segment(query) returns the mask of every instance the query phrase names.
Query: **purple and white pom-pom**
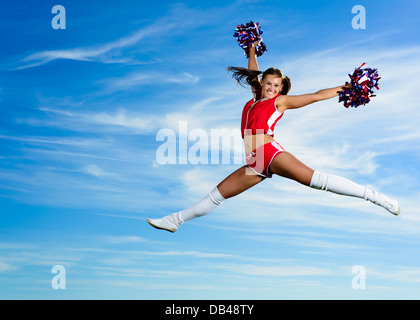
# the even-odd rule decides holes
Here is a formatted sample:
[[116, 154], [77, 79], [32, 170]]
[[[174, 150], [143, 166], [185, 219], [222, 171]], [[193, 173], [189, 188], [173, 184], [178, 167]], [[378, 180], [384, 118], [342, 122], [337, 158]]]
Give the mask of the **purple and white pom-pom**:
[[262, 41], [261, 36], [263, 32], [259, 23], [255, 23], [251, 21], [251, 22], [244, 24], [238, 25], [234, 32], [233, 36], [236, 37], [240, 47], [245, 50], [245, 54], [249, 59], [249, 50], [253, 45], [254, 41], [260, 41], [256, 48], [256, 53], [257, 57], [261, 56], [267, 50], [266, 46]]
[[[338, 102], [342, 102], [346, 108], [350, 107], [354, 107], [356, 108], [361, 105], [365, 105], [370, 102], [370, 98], [375, 96], [373, 93], [373, 88], [379, 91], [378, 82], [380, 78], [377, 72], [377, 69], [366, 68], [362, 68], [367, 64], [363, 63], [359, 68], [355, 69], [352, 75], [349, 74], [351, 87], [343, 90], [339, 92], [339, 98]], [[347, 81], [346, 84], [350, 84]]]

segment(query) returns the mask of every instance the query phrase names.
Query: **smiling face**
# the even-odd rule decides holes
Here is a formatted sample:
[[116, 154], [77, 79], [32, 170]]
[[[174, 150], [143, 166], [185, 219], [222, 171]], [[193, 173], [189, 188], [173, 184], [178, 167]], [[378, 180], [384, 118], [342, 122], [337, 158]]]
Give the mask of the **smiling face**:
[[282, 78], [276, 75], [275, 75], [270, 74], [265, 76], [261, 82], [262, 90], [262, 98], [266, 98], [269, 99], [273, 98], [278, 94], [279, 94], [282, 89], [283, 85], [282, 82]]

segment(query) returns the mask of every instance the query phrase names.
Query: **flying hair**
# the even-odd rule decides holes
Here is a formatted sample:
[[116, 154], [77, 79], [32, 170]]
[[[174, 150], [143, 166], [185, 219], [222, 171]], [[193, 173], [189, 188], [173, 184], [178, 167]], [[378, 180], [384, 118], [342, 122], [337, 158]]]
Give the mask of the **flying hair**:
[[258, 70], [252, 70], [241, 67], [227, 67], [228, 72], [232, 72], [232, 78], [240, 85], [244, 87], [248, 85], [252, 87], [256, 92], [260, 92], [261, 90], [260, 75], [263, 81], [267, 75], [274, 75], [281, 78], [283, 87], [280, 93], [283, 95], [287, 95], [291, 88], [291, 82], [289, 77], [283, 75], [283, 74], [279, 69], [273, 68], [268, 69], [263, 72]]

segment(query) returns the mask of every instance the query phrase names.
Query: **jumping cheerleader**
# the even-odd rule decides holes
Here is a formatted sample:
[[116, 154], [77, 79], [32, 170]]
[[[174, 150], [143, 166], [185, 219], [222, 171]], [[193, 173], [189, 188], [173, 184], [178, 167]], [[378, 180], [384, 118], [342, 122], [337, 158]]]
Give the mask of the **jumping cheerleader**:
[[291, 87], [290, 79], [278, 69], [270, 68], [263, 72], [259, 71], [255, 49], [258, 44], [258, 40], [249, 50], [248, 69], [236, 67], [228, 67], [229, 71], [233, 72], [233, 78], [241, 84], [249, 85], [252, 89], [254, 96], [245, 106], [242, 113], [241, 130], [245, 146], [246, 164], [228, 176], [221, 182], [202, 199], [187, 209], [172, 214], [159, 219], [147, 219], [148, 223], [156, 228], [174, 232], [186, 221], [208, 214], [224, 201], [237, 195], [254, 186], [274, 174], [294, 180], [304, 185], [312, 188], [367, 200], [386, 209], [394, 215], [399, 215], [401, 210], [398, 202], [378, 192], [357, 184], [342, 177], [313, 170], [284, 149], [274, 138], [274, 127], [281, 118], [286, 110], [300, 108], [319, 101], [330, 99], [337, 96], [339, 91], [348, 88], [349, 84], [332, 88], [320, 90], [314, 93], [294, 96], [287, 95]]

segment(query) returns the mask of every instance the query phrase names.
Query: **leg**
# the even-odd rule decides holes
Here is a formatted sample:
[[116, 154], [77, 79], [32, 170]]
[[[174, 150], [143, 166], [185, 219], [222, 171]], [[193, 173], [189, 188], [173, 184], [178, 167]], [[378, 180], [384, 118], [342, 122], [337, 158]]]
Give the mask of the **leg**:
[[295, 180], [303, 184], [313, 188], [332, 192], [337, 194], [355, 197], [371, 201], [373, 203], [383, 207], [395, 215], [400, 214], [400, 207], [398, 202], [380, 193], [357, 184], [347, 179], [337, 176], [316, 171], [308, 167], [301, 162], [288, 152], [282, 152], [274, 158], [270, 166], [271, 171], [281, 176]]
[[273, 160], [270, 165], [270, 171], [278, 175], [294, 180], [307, 186], [309, 186], [314, 172], [314, 170], [305, 165], [294, 156], [288, 152], [282, 152], [276, 156]]
[[159, 229], [163, 229], [168, 231], [175, 232], [182, 223], [189, 220], [208, 214], [224, 201], [226, 199], [237, 195], [250, 188], [263, 180], [263, 178], [257, 175], [251, 170], [247, 166], [243, 166], [224, 179], [221, 183], [202, 199], [187, 209], [171, 214], [173, 215], [166, 216], [160, 219], [148, 219], [149, 224]]
[[235, 196], [250, 188], [264, 179], [257, 175], [250, 169], [246, 166], [243, 166], [228, 176], [204, 198], [192, 206], [184, 210], [180, 211], [179, 216], [183, 223], [184, 222], [208, 214], [224, 201], [224, 200]]
[[226, 199], [233, 197], [243, 192], [262, 181], [264, 179], [259, 176], [247, 166], [243, 166], [224, 179], [221, 183], [218, 184], [217, 188], [222, 196]]

